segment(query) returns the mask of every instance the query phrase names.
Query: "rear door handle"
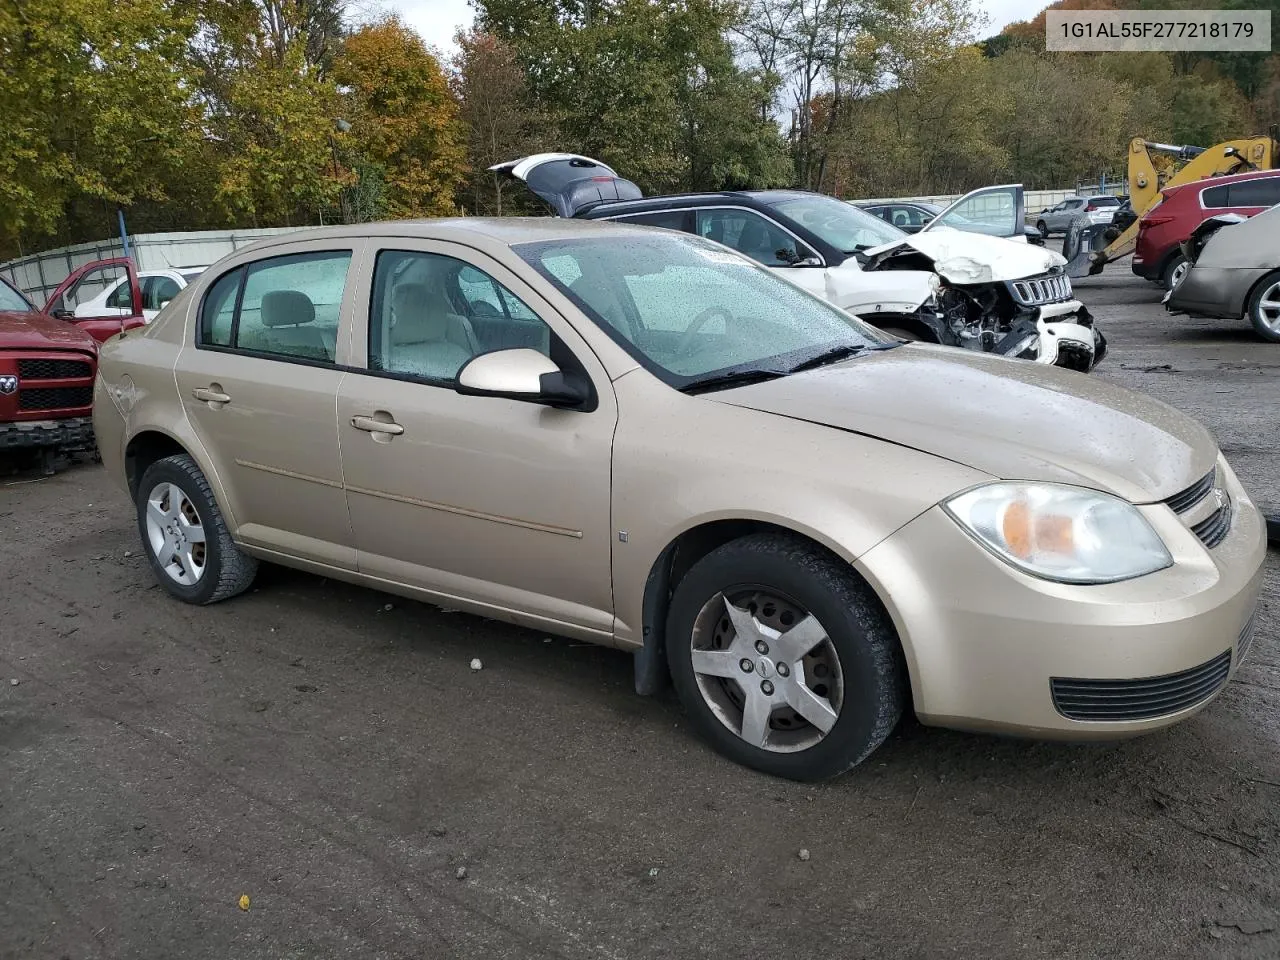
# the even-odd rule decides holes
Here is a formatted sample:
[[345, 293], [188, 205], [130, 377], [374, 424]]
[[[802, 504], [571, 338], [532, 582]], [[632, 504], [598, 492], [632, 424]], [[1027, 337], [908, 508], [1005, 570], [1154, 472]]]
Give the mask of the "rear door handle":
[[227, 394], [211, 388], [194, 388], [193, 395], [196, 400], [212, 403], [218, 403], [225, 404], [230, 403], [232, 398]]
[[355, 428], [366, 432], [396, 436], [403, 434], [404, 427], [393, 421], [386, 421], [364, 416], [352, 416], [351, 425]]

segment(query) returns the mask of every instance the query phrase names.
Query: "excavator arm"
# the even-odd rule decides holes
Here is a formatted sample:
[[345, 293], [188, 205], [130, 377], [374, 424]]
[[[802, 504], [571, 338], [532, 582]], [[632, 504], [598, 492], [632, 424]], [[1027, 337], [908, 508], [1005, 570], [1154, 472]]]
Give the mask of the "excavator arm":
[[[1225, 141], [1208, 148], [1154, 143], [1137, 136], [1130, 141], [1128, 155], [1128, 177], [1131, 206], [1137, 218], [1122, 233], [1111, 227], [1085, 228], [1067, 236], [1068, 274], [1076, 277], [1100, 273], [1106, 264], [1134, 252], [1138, 230], [1138, 220], [1157, 204], [1162, 190], [1206, 178], [1261, 169], [1272, 169], [1280, 164], [1280, 146], [1277, 130], [1273, 125], [1269, 135]], [[1154, 161], [1153, 154], [1169, 155], [1182, 165], [1171, 173], [1160, 173]]]

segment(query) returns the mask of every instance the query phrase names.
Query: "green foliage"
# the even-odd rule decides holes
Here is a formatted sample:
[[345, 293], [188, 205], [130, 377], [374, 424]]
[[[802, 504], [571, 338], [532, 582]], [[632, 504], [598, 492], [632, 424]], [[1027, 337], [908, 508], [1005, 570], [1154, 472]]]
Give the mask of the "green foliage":
[[776, 182], [782, 172], [781, 143], [775, 124], [757, 114], [761, 82], [736, 65], [726, 35], [734, 10], [727, 3], [705, 0], [479, 0], [480, 24], [510, 45], [525, 70], [530, 93], [553, 115], [562, 137], [562, 147], [595, 156], [621, 170], [648, 192], [675, 189], [707, 189], [726, 183], [759, 185]]
[[102, 209], [141, 201], [162, 202], [167, 198], [164, 181], [179, 171], [197, 139], [194, 126], [198, 116], [187, 100], [185, 89], [192, 79], [185, 52], [195, 27], [183, 4], [169, 0], [25, 0], [0, 3], [0, 232], [13, 244], [23, 233], [50, 235], [66, 227], [65, 213], [75, 200], [89, 200]]

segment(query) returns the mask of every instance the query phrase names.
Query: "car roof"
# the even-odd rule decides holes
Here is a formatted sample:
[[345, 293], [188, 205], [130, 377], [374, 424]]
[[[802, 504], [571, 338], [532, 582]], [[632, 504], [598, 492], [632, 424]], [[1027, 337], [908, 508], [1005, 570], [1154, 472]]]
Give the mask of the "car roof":
[[385, 237], [429, 239], [462, 242], [484, 240], [507, 246], [528, 242], [628, 234], [645, 228], [632, 225], [547, 216], [537, 217], [472, 218], [468, 217], [403, 220], [321, 227], [269, 237], [240, 249], [247, 252], [293, 242], [331, 239], [352, 240]]
[[697, 192], [650, 196], [635, 200], [609, 201], [595, 205], [586, 212], [588, 216], [602, 216], [606, 210], [609, 215], [629, 212], [668, 209], [674, 206], [704, 206], [727, 202], [738, 204], [768, 206], [781, 201], [824, 195], [809, 191], [776, 189], [764, 190]]
[[1276, 176], [1280, 176], [1280, 168], [1270, 170], [1255, 170], [1206, 178], [1179, 185], [1181, 187], [1189, 186], [1206, 187], [1243, 180]]

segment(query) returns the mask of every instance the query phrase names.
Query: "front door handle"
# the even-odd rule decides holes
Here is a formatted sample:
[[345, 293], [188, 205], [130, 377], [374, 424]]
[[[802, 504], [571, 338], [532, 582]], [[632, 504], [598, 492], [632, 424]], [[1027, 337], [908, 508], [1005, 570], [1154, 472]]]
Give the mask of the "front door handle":
[[366, 432], [396, 436], [403, 434], [404, 427], [393, 421], [382, 420], [365, 416], [352, 416], [351, 425], [355, 428]]
[[216, 385], [214, 387], [204, 388], [194, 388], [193, 395], [196, 400], [212, 403], [225, 404], [230, 403], [231, 397], [227, 394], [220, 391], [220, 389], [215, 389]]

